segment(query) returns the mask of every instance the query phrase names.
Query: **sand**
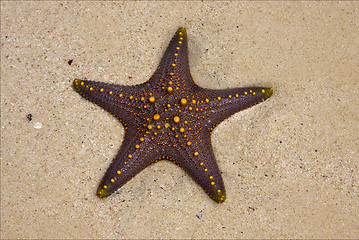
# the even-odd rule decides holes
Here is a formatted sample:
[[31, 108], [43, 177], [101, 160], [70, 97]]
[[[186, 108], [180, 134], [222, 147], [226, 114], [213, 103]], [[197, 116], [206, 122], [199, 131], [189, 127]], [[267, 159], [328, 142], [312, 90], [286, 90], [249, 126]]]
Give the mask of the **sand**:
[[[1, 1], [1, 238], [277, 238], [358, 238], [359, 234], [359, 151], [359, 95], [358, 65], [359, 20], [358, 2], [281, 2], [171, 2], [127, 2]], [[212, 134], [212, 146], [227, 189], [227, 200], [222, 204], [215, 203], [204, 192], [183, 170], [168, 162], [160, 162], [144, 170], [109, 198], [100, 199], [94, 194], [99, 182], [122, 143], [124, 131], [122, 126], [114, 117], [81, 97], [70, 87], [74, 77], [126, 85], [134, 85], [146, 81], [155, 70], [167, 45], [177, 28], [186, 27], [189, 38], [189, 54], [192, 76], [199, 86], [215, 89], [234, 87], [263, 86], [273, 87], [274, 95], [264, 103], [235, 114], [220, 124]]]

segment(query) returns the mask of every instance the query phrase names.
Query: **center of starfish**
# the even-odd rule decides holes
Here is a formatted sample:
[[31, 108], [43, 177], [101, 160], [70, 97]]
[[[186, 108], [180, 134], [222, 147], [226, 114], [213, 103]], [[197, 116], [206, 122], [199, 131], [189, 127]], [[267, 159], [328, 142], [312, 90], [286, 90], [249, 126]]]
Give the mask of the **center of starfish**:
[[141, 117], [141, 113], [137, 119], [138, 123], [144, 122], [141, 127], [141, 132], [140, 139], [148, 137], [160, 144], [175, 147], [179, 145], [190, 145], [192, 144], [188, 137], [189, 135], [193, 135], [192, 131], [197, 128], [195, 124], [192, 128], [194, 114], [190, 115], [186, 111], [195, 109], [196, 100], [188, 100], [188, 97], [182, 97], [178, 94], [175, 94], [178, 90], [168, 87], [164, 95], [156, 94], [158, 95], [152, 93], [148, 99], [147, 104], [145, 103], [143, 107], [142, 118]]

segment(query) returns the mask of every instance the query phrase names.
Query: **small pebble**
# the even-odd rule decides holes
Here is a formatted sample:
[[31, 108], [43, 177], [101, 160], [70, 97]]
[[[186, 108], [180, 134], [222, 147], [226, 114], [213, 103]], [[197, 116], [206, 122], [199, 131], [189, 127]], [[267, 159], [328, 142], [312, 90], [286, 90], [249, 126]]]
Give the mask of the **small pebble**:
[[38, 122], [37, 122], [34, 124], [34, 128], [37, 129], [41, 129], [42, 128], [42, 124]]
[[30, 121], [32, 120], [32, 114], [28, 114], [27, 116], [27, 120]]

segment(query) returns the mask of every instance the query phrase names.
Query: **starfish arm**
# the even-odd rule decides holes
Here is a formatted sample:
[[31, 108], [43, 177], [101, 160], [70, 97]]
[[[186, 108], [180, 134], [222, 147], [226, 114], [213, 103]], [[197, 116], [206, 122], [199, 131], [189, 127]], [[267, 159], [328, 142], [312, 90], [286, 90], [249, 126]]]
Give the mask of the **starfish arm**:
[[212, 129], [225, 119], [231, 115], [237, 112], [244, 110], [262, 102], [271, 97], [273, 93], [273, 88], [253, 87], [247, 88], [238, 88], [218, 90], [201, 89], [200, 91], [204, 98], [201, 102], [198, 107], [202, 110], [200, 114], [208, 116], [207, 119], [207, 126]]
[[126, 114], [128, 115], [129, 112], [134, 112], [134, 108], [132, 106], [135, 100], [139, 102], [139, 96], [138, 85], [136, 89], [132, 86], [125, 86], [92, 81], [85, 80], [75, 79], [73, 83], [74, 88], [81, 96], [90, 101], [98, 105], [117, 117], [123, 116]]
[[[144, 169], [154, 163], [160, 157], [159, 150], [155, 148], [153, 142], [152, 144], [148, 138], [141, 142], [135, 137], [131, 139], [126, 136], [120, 150], [110, 165], [101, 181], [96, 193], [99, 197], [103, 198], [107, 197], [116, 191]], [[145, 152], [144, 148], [149, 146], [150, 150]]]
[[161, 85], [168, 83], [169, 80], [174, 78], [175, 75], [176, 79], [181, 79], [181, 85], [189, 88], [195, 84], [191, 76], [190, 71], [188, 56], [188, 52], [187, 33], [185, 28], [182, 27], [177, 30], [169, 44], [160, 62], [160, 63], [152, 77], [149, 79], [150, 84], [154, 84]]
[[[177, 165], [183, 169], [192, 177], [194, 181], [198, 183], [202, 188], [209, 196], [212, 199], [218, 203], [224, 202], [226, 198], [226, 194], [223, 180], [221, 174], [214, 156], [211, 144], [209, 137], [209, 132], [202, 132], [201, 135], [193, 135], [192, 137], [188, 137], [185, 144], [187, 147], [182, 146], [180, 150], [175, 148], [171, 148], [166, 152], [171, 156], [171, 158]], [[200, 137], [204, 135], [207, 136]]]
[[[141, 89], [144, 88], [144, 84], [137, 85], [136, 87], [132, 86], [127, 86], [117, 85], [93, 81], [75, 79], [73, 83], [74, 88], [81, 96], [90, 101], [96, 104], [109, 112], [117, 118], [118, 118], [122, 124], [123, 122], [126, 132], [129, 126], [137, 127], [139, 113], [141, 107], [146, 107], [149, 101], [148, 98], [144, 98]], [[136, 106], [137, 108], [133, 107]]]

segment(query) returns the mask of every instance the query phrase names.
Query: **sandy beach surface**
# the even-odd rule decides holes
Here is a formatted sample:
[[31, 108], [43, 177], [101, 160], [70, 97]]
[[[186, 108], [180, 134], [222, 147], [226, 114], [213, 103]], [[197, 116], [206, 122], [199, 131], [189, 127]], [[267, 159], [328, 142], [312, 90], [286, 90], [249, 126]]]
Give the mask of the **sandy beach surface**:
[[[1, 239], [23, 238], [42, 239], [65, 238], [208, 238], [359, 238], [359, 80], [358, 75], [359, 57], [359, 3], [354, 1], [255, 2], [243, 1], [196, 2], [148, 1], [143, 2], [41, 1], [1, 1]], [[182, 170], [170, 162], [160, 162], [144, 170], [109, 198], [101, 199], [94, 195], [99, 182], [123, 141], [124, 128], [113, 116], [83, 98], [70, 87], [74, 78], [80, 78], [126, 85], [135, 85], [146, 81], [155, 70], [172, 36], [179, 27], [187, 28], [191, 73], [196, 83], [203, 87], [215, 89], [256, 86], [273, 87], [274, 95], [265, 102], [233, 115], [218, 126], [212, 134], [213, 149], [226, 186], [227, 200], [222, 204], [217, 204]]]

